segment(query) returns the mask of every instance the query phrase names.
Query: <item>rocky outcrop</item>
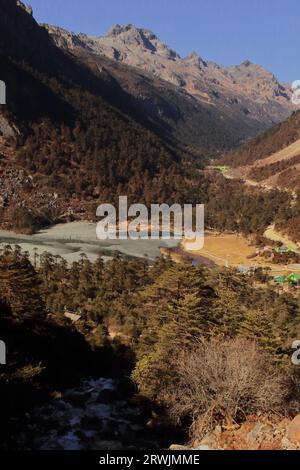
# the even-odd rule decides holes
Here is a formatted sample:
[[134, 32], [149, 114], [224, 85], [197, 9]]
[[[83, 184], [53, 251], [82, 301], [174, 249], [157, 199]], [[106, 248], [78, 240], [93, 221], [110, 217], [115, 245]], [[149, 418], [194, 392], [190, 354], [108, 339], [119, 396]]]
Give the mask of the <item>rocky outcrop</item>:
[[[300, 414], [292, 420], [285, 418], [283, 419], [264, 416], [249, 416], [246, 422], [239, 425], [234, 423], [222, 426], [218, 425], [213, 431], [208, 433], [200, 440], [194, 439], [190, 444], [185, 447], [185, 450], [266, 450], [300, 450]], [[180, 446], [172, 445], [170, 449], [179, 450]]]
[[61, 28], [52, 26], [50, 25], [46, 25], [46, 28], [50, 34], [56, 45], [64, 49], [72, 49], [76, 47], [80, 47], [92, 51], [88, 44], [89, 41], [87, 36], [83, 34], [77, 35], [71, 32], [69, 32]]
[[21, 7], [23, 9], [30, 15], [32, 16], [33, 14], [33, 10], [31, 6], [30, 5], [26, 5], [22, 2], [19, 0], [17, 0], [17, 5]]

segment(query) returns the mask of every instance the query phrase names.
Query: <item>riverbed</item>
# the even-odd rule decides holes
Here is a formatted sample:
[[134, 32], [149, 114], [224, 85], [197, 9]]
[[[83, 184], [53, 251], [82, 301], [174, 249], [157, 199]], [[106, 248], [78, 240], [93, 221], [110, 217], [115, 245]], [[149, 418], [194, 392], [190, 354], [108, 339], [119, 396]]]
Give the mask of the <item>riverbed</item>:
[[115, 450], [158, 449], [168, 447], [171, 443], [171, 435], [166, 435], [151, 429], [147, 424], [148, 419], [143, 408], [131, 402], [130, 398], [123, 393], [119, 380], [110, 378], [90, 378], [84, 380], [75, 388], [64, 391], [60, 398], [54, 399], [26, 414], [19, 424], [19, 433], [16, 437], [16, 448], [26, 450]]
[[9, 231], [0, 230], [0, 249], [8, 244], [12, 245], [19, 245], [23, 251], [28, 251], [30, 258], [33, 260], [35, 253], [39, 255], [44, 252], [48, 252], [55, 256], [60, 256], [70, 263], [80, 260], [81, 255], [85, 254], [89, 260], [93, 262], [101, 255], [105, 261], [110, 259], [115, 252], [134, 257], [154, 259], [159, 256], [161, 247], [168, 248], [176, 247], [179, 240], [141, 240], [98, 240], [96, 236], [96, 224], [82, 221], [63, 224], [58, 224], [49, 228], [40, 231], [32, 235], [27, 235], [19, 234]]

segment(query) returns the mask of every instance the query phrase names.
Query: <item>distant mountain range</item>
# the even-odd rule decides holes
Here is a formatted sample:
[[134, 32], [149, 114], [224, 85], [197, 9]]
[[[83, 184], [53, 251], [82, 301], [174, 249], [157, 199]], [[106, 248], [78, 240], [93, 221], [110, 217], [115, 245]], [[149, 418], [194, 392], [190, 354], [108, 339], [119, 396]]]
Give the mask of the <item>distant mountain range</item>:
[[[192, 97], [194, 105], [200, 113], [202, 106], [209, 110], [217, 121], [221, 118], [224, 127], [232, 133], [232, 142], [235, 143], [247, 137], [256, 135], [274, 124], [287, 118], [294, 108], [290, 100], [292, 87], [281, 83], [269, 72], [262, 67], [246, 61], [237, 66], [225, 67], [204, 60], [195, 52], [184, 58], [166, 45], [153, 32], [130, 25], [116, 25], [104, 37], [91, 37], [84, 34], [75, 34], [54, 26], [44, 25], [58, 46], [71, 52], [82, 60], [89, 63], [93, 62], [95, 68], [98, 60], [98, 73], [110, 73], [131, 94], [141, 100], [152, 103], [158, 115], [164, 115], [164, 107], [155, 102], [156, 94], [144, 85], [141, 74], [146, 78], [160, 79], [158, 95], [163, 96], [171, 84], [180, 97], [181, 101]], [[190, 110], [186, 114], [184, 107], [179, 106], [179, 111], [174, 117], [184, 121]], [[205, 123], [195, 122], [196, 134], [198, 129], [201, 144], [201, 136]], [[139, 74], [139, 86], [136, 88], [136, 81], [133, 77], [134, 72]], [[123, 75], [124, 66], [130, 66], [131, 70], [127, 68]], [[102, 61], [108, 58], [112, 63]], [[192, 116], [197, 116], [196, 109]]]

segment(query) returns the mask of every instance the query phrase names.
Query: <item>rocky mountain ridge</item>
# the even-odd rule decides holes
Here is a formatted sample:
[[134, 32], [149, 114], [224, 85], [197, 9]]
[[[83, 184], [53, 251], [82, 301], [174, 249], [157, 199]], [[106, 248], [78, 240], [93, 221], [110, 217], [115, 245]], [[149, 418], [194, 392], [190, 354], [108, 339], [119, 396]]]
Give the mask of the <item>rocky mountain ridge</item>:
[[238, 115], [246, 121], [252, 120], [260, 124], [260, 130], [265, 129], [273, 124], [284, 120], [295, 108], [290, 99], [291, 95], [291, 87], [278, 81], [273, 74], [259, 65], [253, 64], [247, 60], [236, 66], [222, 67], [212, 62], [205, 61], [195, 51], [183, 59], [176, 51], [166, 45], [151, 31], [130, 24], [113, 26], [105, 36], [98, 37], [72, 33], [54, 26], [44, 25], [58, 46], [75, 53], [80, 49], [91, 54], [108, 58], [124, 65], [128, 65], [136, 68], [143, 72], [172, 84], [179, 90], [184, 91], [201, 103], [234, 115]]

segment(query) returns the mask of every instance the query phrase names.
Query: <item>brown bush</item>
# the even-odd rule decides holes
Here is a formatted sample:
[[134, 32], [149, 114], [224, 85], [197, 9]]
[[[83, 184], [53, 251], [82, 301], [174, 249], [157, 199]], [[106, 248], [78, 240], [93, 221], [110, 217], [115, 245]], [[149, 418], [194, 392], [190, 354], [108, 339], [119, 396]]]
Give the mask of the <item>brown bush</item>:
[[177, 374], [177, 383], [172, 391], [161, 390], [161, 394], [169, 397], [170, 415], [177, 421], [186, 416], [191, 416], [193, 423], [191, 429], [192, 433], [198, 436], [209, 429], [219, 421], [225, 420], [236, 421], [244, 419], [247, 415], [259, 412], [274, 412], [283, 410], [289, 389], [286, 379], [271, 362], [270, 357], [260, 350], [256, 343], [242, 338], [228, 339], [218, 337], [207, 340], [203, 340], [196, 342], [192, 350], [184, 351], [175, 359], [173, 364]]

